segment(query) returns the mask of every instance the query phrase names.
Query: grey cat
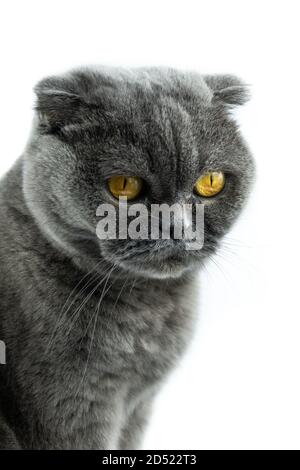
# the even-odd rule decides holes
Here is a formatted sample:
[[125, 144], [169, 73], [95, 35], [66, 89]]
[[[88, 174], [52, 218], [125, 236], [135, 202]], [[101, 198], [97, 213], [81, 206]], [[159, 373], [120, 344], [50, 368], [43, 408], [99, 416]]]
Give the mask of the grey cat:
[[[254, 171], [253, 159], [231, 115], [231, 110], [248, 100], [247, 87], [236, 77], [229, 75], [212, 76], [161, 68], [117, 69], [103, 67], [74, 70], [64, 75], [43, 79], [35, 88], [37, 100], [32, 132], [24, 153], [0, 182], [0, 283], [0, 339], [5, 342], [7, 350], [6, 365], [0, 365], [0, 448], [19, 449], [134, 449], [139, 447], [154, 398], [162, 383], [188, 345], [194, 326], [196, 311], [194, 304], [198, 272], [207, 258], [214, 254], [222, 238], [240, 213], [250, 189]], [[200, 250], [186, 250], [184, 240], [99, 240], [95, 231], [98, 220], [96, 210], [100, 203], [116, 203], [108, 189], [107, 182], [114, 175], [135, 175], [144, 183], [138, 200], [171, 204], [176, 201], [205, 205], [204, 247]], [[222, 171], [226, 178], [225, 186], [216, 196], [207, 198], [195, 193], [193, 188], [200, 175], [212, 171]]]

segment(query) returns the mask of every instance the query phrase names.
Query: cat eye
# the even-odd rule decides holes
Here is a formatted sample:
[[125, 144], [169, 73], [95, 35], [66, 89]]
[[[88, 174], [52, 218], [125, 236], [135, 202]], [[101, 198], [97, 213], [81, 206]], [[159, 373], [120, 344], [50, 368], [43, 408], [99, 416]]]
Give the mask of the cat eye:
[[137, 198], [141, 192], [143, 184], [142, 179], [136, 176], [127, 176], [120, 175], [114, 176], [108, 179], [108, 188], [110, 192], [115, 198], [126, 197], [130, 200]]
[[194, 192], [199, 195], [205, 197], [211, 197], [216, 195], [221, 192], [224, 187], [225, 183], [225, 176], [223, 172], [219, 171], [210, 172], [206, 173], [199, 177], [194, 186]]

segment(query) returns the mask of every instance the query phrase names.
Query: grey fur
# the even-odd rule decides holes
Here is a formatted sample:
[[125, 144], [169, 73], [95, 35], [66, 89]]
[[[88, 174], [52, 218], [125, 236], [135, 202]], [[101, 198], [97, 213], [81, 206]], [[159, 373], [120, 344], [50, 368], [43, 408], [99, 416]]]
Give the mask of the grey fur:
[[[1, 264], [0, 339], [6, 342], [8, 364], [0, 366], [0, 448], [47, 449], [93, 449], [135, 448], [139, 445], [156, 392], [187, 346], [194, 326], [196, 275], [206, 258], [211, 256], [243, 207], [253, 176], [253, 161], [250, 153], [230, 115], [231, 108], [247, 100], [247, 90], [240, 80], [232, 76], [208, 76], [156, 68], [130, 70], [97, 68], [76, 70], [65, 75], [42, 80], [36, 87], [37, 101], [32, 133], [24, 154], [2, 180], [0, 187], [0, 260]], [[96, 209], [101, 202], [114, 202], [106, 189], [106, 179], [113, 174], [136, 174], [147, 182], [146, 202], [195, 202], [200, 200], [192, 191], [194, 181], [206, 169], [223, 170], [227, 175], [225, 190], [211, 200], [205, 200], [205, 245], [201, 251], [187, 251], [173, 240], [161, 242], [136, 240], [99, 241], [95, 236]]]

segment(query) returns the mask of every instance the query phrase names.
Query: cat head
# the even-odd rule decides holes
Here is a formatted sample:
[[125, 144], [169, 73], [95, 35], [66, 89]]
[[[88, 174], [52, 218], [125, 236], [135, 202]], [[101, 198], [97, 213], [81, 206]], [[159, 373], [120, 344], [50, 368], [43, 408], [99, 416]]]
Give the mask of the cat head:
[[[47, 78], [38, 83], [35, 89], [37, 97], [34, 126], [24, 157], [24, 192], [27, 203], [41, 228], [49, 239], [81, 265], [92, 266], [100, 260], [123, 271], [150, 277], [175, 277], [200, 265], [204, 259], [215, 251], [221, 239], [235, 220], [244, 204], [252, 181], [254, 168], [252, 157], [231, 115], [232, 108], [242, 105], [248, 98], [247, 87], [236, 77], [229, 75], [211, 76], [160, 68], [122, 69], [99, 68], [76, 70], [62, 76]], [[204, 207], [204, 242], [201, 249], [186, 250], [186, 240], [170, 239], [100, 239], [95, 232], [99, 219], [96, 213], [99, 205], [110, 204], [120, 214], [117, 197], [112, 188], [125, 184], [137, 185], [133, 200], [128, 201], [128, 207], [137, 202], [149, 208], [151, 204], [188, 205], [192, 208], [192, 225], [196, 206]], [[201, 191], [205, 176], [214, 185], [212, 178], [221, 176], [220, 191], [207, 193]]]

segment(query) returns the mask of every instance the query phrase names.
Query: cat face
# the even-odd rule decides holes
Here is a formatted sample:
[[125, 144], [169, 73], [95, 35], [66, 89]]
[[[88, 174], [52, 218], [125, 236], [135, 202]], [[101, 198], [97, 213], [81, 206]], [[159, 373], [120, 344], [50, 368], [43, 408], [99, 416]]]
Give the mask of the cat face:
[[[83, 263], [90, 264], [100, 259], [123, 270], [149, 277], [175, 277], [200, 265], [205, 258], [216, 250], [219, 242], [241, 210], [248, 192], [253, 174], [253, 163], [251, 155], [230, 115], [230, 108], [242, 104], [246, 99], [246, 88], [233, 76], [203, 76], [166, 69], [154, 69], [130, 70], [108, 69], [74, 71], [66, 75], [43, 80], [37, 86], [37, 113], [32, 134], [24, 156], [24, 193], [28, 205], [42, 229], [55, 244]], [[188, 204], [192, 209], [191, 224], [195, 223], [194, 217], [196, 205], [204, 205], [204, 244], [202, 249], [186, 250], [186, 240], [168, 239], [99, 239], [96, 235], [97, 218], [96, 211], [100, 204], [111, 204], [119, 215], [118, 200], [110, 181], [138, 184], [137, 191], [127, 205], [138, 202], [150, 208], [152, 204]], [[220, 185], [216, 192], [208, 187], [208, 193], [198, 188], [203, 184]], [[223, 180], [217, 183], [216, 175]]]

